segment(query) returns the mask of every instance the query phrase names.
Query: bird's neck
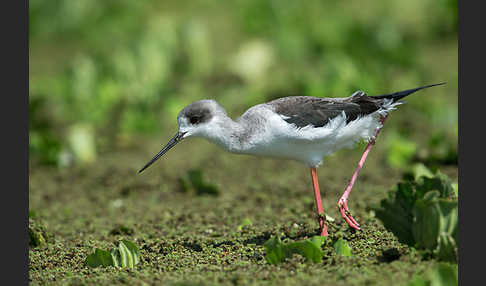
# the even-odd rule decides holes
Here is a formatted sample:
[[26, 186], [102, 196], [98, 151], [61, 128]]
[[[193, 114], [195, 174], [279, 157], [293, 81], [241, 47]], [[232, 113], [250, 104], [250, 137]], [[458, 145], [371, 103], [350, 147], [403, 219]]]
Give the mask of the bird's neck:
[[230, 117], [226, 116], [219, 116], [215, 121], [213, 127], [209, 133], [208, 131], [206, 138], [212, 142], [218, 145], [227, 151], [235, 153], [240, 153], [244, 151], [246, 142], [245, 139], [245, 134], [247, 134], [247, 126], [244, 121], [233, 121]]

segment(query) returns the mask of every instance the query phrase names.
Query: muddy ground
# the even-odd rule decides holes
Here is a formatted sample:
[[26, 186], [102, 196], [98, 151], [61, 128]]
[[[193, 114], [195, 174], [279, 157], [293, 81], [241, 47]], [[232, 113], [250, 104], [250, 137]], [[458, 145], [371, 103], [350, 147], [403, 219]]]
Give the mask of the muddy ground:
[[[31, 165], [29, 203], [31, 224], [43, 225], [48, 242], [43, 246], [29, 249], [29, 280], [32, 285], [111, 285], [116, 284], [139, 285], [375, 285], [404, 285], [416, 273], [421, 273], [434, 266], [438, 261], [423, 258], [413, 249], [403, 244], [376, 219], [369, 207], [378, 203], [401, 178], [404, 172], [386, 165], [384, 149], [378, 142], [369, 157], [350, 196], [349, 207], [362, 226], [362, 231], [357, 232], [349, 228], [340, 217], [336, 204], [359, 159], [363, 144], [354, 150], [343, 150], [328, 158], [318, 170], [325, 211], [335, 220], [329, 223], [330, 236], [323, 247], [325, 255], [321, 263], [307, 263], [299, 254], [279, 265], [271, 265], [266, 262], [263, 243], [274, 234], [291, 241], [309, 238], [318, 233], [318, 228], [309, 169], [296, 162], [229, 154], [200, 139], [184, 141], [141, 175], [136, 171], [159, 150], [166, 136], [159, 139], [136, 143], [138, 147], [106, 153], [92, 166], [63, 169]], [[142, 259], [134, 270], [120, 270], [112, 267], [92, 269], [85, 266], [84, 260], [95, 248], [110, 249], [121, 239], [132, 240], [140, 248]], [[206, 179], [219, 187], [219, 195], [198, 195], [192, 192], [184, 192], [179, 179], [189, 170], [200, 168]], [[352, 257], [336, 256], [332, 249], [333, 242], [341, 237], [350, 243], [353, 253]], [[442, 171], [457, 181], [457, 166], [441, 166]], [[246, 217], [253, 223], [239, 230], [238, 227]]]

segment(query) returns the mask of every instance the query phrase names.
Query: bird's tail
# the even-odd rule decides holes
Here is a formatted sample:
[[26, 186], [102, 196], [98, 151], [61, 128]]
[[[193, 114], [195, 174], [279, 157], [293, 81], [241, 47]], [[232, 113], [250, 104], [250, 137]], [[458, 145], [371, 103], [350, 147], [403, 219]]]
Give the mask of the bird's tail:
[[441, 83], [429, 85], [428, 85], [412, 89], [410, 89], [389, 94], [388, 94], [373, 96], [373, 98], [382, 99], [392, 99], [394, 103], [395, 102], [419, 90], [431, 87], [445, 84], [445, 82]]

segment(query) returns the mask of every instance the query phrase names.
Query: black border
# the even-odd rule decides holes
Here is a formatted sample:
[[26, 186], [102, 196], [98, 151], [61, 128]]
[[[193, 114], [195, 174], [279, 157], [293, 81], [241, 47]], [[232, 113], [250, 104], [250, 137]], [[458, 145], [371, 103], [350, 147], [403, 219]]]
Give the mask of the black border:
[[[480, 285], [484, 283], [482, 276], [484, 261], [484, 250], [485, 238], [483, 234], [484, 202], [484, 184], [481, 179], [484, 178], [484, 158], [485, 142], [482, 138], [486, 132], [484, 125], [485, 106], [482, 102], [486, 96], [481, 86], [485, 81], [485, 73], [482, 71], [486, 46], [483, 39], [484, 16], [483, 11], [478, 5], [469, 5], [476, 2], [462, 0], [458, 2], [458, 65], [459, 69], [458, 82], [459, 92], [458, 96], [459, 134], [458, 138], [459, 168], [459, 285]], [[471, 161], [478, 161], [478, 165]]]
[[7, 1], [2, 3], [0, 26], [2, 27], [2, 41], [0, 46], [2, 50], [1, 68], [3, 72], [1, 77], [2, 89], [2, 110], [0, 119], [4, 128], [2, 132], [2, 152], [9, 160], [2, 160], [2, 200], [1, 215], [3, 224], [1, 233], [2, 241], [2, 280], [7, 285], [28, 285], [28, 203], [29, 199], [28, 160], [28, 67], [28, 0], [23, 1]]

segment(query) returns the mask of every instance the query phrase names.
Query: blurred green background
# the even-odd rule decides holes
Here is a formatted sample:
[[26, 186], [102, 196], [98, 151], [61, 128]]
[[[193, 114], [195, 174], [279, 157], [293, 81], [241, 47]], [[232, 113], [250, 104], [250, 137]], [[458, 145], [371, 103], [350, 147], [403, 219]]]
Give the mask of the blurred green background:
[[220, 1], [199, 0], [187, 1], [138, 1], [128, 0], [106, 1], [31, 0], [29, 10], [29, 80], [30, 164], [64, 167], [94, 163], [102, 154], [124, 148], [143, 149], [145, 140], [159, 140], [175, 133], [177, 113], [188, 103], [205, 98], [213, 98], [220, 102], [234, 119], [252, 105], [288, 95], [344, 97], [359, 89], [374, 95], [446, 81], [446, 86], [436, 87], [407, 98], [408, 104], [400, 107], [387, 124], [387, 161], [390, 166], [400, 168], [414, 161], [422, 161], [430, 165], [457, 164], [457, 0], [319, 1], [264, 1], [254, 0]]

